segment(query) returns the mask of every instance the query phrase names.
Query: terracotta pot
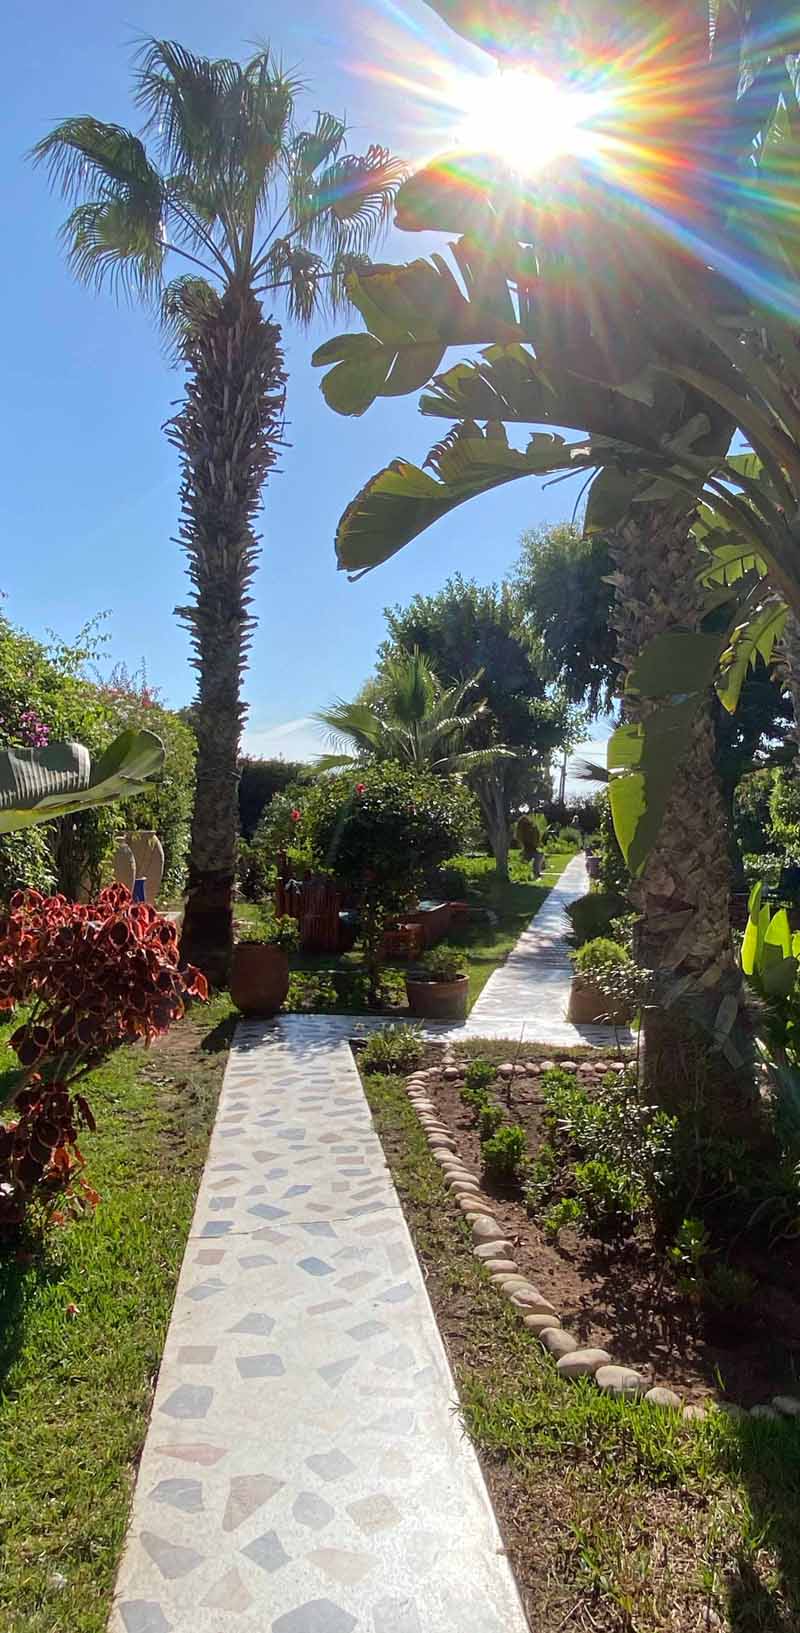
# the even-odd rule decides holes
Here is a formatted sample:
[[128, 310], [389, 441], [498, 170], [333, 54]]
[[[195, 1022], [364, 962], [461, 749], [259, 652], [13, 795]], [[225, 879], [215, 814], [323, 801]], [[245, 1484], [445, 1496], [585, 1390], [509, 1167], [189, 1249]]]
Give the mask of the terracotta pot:
[[269, 1015], [277, 1013], [285, 1000], [289, 989], [289, 961], [287, 953], [283, 949], [261, 942], [239, 942], [234, 947], [229, 991], [234, 1002], [244, 1014]]
[[452, 981], [435, 981], [406, 977], [406, 990], [411, 1013], [422, 1018], [440, 1020], [464, 1020], [466, 1013], [470, 978], [466, 976]]
[[597, 986], [583, 976], [574, 975], [572, 979], [567, 1014], [567, 1019], [577, 1025], [599, 1022], [607, 1024], [627, 1024], [631, 1018], [630, 1013], [623, 1009], [611, 1010], [608, 999]]

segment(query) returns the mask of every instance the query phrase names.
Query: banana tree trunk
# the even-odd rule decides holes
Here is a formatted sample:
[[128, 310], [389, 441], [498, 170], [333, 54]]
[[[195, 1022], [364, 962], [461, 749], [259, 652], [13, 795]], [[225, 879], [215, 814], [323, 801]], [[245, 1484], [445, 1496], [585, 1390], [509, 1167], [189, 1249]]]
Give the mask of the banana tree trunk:
[[190, 629], [199, 686], [194, 714], [198, 754], [182, 953], [217, 986], [227, 983], [232, 947], [233, 898], [238, 830], [238, 754], [244, 710], [240, 684], [254, 623], [248, 591], [260, 552], [253, 526], [263, 483], [279, 452], [285, 396], [285, 380], [279, 328], [264, 317], [249, 287], [233, 286], [212, 302], [184, 340], [188, 377], [184, 406], [166, 429], [180, 452], [183, 471], [180, 540], [188, 556], [194, 599], [177, 613]]
[[[734, 951], [730, 912], [731, 876], [727, 810], [717, 769], [713, 697], [711, 693], [694, 720], [657, 842], [631, 890], [632, 903], [641, 916], [637, 937], [637, 959], [654, 976], [654, 1000], [644, 1015], [645, 1067], [648, 1088], [667, 1111], [688, 1116], [705, 1129], [756, 1134], [758, 1102], [742, 1016], [744, 994], [742, 977]], [[620, 662], [627, 675], [646, 641], [669, 630], [698, 628], [704, 607], [697, 583], [697, 548], [688, 531], [692, 516], [653, 506], [636, 512], [610, 543], [616, 564], [614, 623], [618, 633]], [[646, 707], [625, 700], [626, 717], [635, 720]]]

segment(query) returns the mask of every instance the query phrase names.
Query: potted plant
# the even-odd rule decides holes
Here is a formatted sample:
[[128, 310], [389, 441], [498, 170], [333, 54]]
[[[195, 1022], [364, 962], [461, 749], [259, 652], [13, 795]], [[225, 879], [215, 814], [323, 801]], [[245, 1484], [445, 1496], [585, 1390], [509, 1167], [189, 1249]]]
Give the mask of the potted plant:
[[578, 1025], [601, 1021], [625, 1025], [632, 1017], [632, 1004], [621, 995], [619, 978], [627, 965], [633, 974], [633, 962], [624, 947], [607, 937], [595, 937], [570, 954], [574, 968], [567, 1014], [568, 1019]]
[[270, 1015], [277, 1013], [285, 1000], [289, 989], [289, 953], [297, 950], [299, 943], [299, 928], [295, 919], [288, 915], [280, 916], [263, 911], [242, 929], [235, 944], [231, 969], [230, 992], [234, 1002], [244, 1014]]
[[465, 1019], [469, 985], [467, 957], [458, 949], [442, 944], [428, 952], [421, 961], [418, 973], [406, 976], [406, 989], [410, 1011], [415, 1015], [429, 1019], [446, 1020], [460, 1020]]

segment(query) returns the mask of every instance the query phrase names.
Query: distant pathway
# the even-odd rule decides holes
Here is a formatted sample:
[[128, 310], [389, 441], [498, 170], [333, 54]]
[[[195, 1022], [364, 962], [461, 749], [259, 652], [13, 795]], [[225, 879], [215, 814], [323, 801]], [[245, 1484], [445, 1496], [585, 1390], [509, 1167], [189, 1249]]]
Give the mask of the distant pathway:
[[[583, 852], [575, 854], [503, 965], [492, 974], [469, 1015], [467, 1022], [454, 1036], [491, 1036], [535, 1042], [564, 1046], [586, 1044], [611, 1047], [617, 1034], [612, 1026], [576, 1026], [566, 1020], [572, 970], [567, 951], [571, 926], [565, 910], [574, 900], [588, 892], [589, 884]], [[621, 1039], [629, 1042], [629, 1034], [622, 1028]]]

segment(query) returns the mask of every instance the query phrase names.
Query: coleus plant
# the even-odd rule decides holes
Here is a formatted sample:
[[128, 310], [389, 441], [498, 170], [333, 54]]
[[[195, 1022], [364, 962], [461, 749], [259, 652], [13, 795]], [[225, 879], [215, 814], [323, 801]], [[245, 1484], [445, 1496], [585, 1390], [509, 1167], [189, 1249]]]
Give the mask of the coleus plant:
[[10, 1120], [0, 1124], [0, 1235], [18, 1234], [33, 1204], [45, 1221], [56, 1222], [95, 1205], [99, 1198], [84, 1176], [84, 1160], [78, 1142], [81, 1131], [96, 1128], [90, 1106], [78, 1085], [120, 1043], [153, 1040], [184, 1014], [187, 998], [207, 998], [206, 979], [193, 967], [179, 968], [177, 928], [148, 905], [134, 901], [125, 887], [117, 884], [101, 891], [96, 901], [78, 905], [61, 896], [44, 897], [34, 890], [17, 891], [0, 923], [0, 1012], [25, 1004], [28, 1014], [9, 1041], [21, 1065]]

